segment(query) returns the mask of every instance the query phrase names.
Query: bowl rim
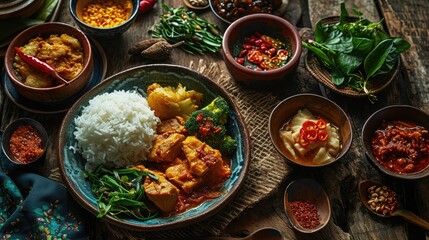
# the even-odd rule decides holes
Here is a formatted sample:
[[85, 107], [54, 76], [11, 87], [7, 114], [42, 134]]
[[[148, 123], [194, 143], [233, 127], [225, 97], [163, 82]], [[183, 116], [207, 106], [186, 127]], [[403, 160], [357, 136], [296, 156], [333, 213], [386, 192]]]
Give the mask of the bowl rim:
[[[233, 66], [241, 71], [245, 72], [250, 73], [258, 77], [261, 77], [269, 75], [274, 75], [282, 72], [296, 65], [300, 61], [300, 57], [302, 52], [302, 47], [301, 38], [298, 31], [294, 25], [285, 19], [278, 16], [272, 14], [262, 13], [257, 13], [255, 14], [251, 14], [240, 18], [232, 23], [228, 27], [225, 31], [224, 36], [222, 42], [222, 49], [226, 58]], [[233, 56], [229, 48], [230, 36], [230, 32], [236, 31], [236, 26], [245, 23], [249, 21], [263, 21], [269, 19], [278, 22], [282, 25], [286, 26], [286, 28], [290, 29], [293, 34], [290, 38], [292, 42], [296, 42], [296, 48], [291, 59], [283, 66], [277, 69], [265, 71], [256, 71], [252, 69], [249, 69], [239, 64], [235, 61]]]
[[[296, 179], [290, 182], [287, 186], [284, 192], [283, 197], [284, 205], [283, 207], [288, 219], [293, 227], [297, 230], [303, 233], [314, 233], [322, 229], [329, 223], [332, 213], [331, 205], [328, 194], [326, 192], [321, 184], [314, 179], [313, 178], [309, 178], [305, 177], [307, 178], [302, 178]], [[292, 213], [287, 210], [289, 209], [287, 206], [289, 202], [289, 191], [291, 187], [297, 184], [304, 184], [302, 183], [312, 184], [310, 185], [315, 186], [321, 190], [321, 192], [325, 198], [328, 207], [327, 209], [328, 217], [326, 221], [318, 226], [314, 228], [310, 229], [306, 229], [302, 227], [296, 225], [294, 220], [291, 220], [294, 218]], [[303, 199], [301, 200], [305, 200], [307, 199]]]
[[[36, 120], [31, 118], [18, 118], [7, 125], [4, 130], [2, 136], [2, 142], [1, 147], [4, 154], [10, 162], [19, 165], [28, 165], [33, 163], [39, 160], [44, 155], [47, 150], [47, 148], [49, 141], [48, 136], [46, 130], [42, 124]], [[36, 158], [32, 161], [25, 163], [18, 160], [12, 155], [7, 154], [10, 150], [7, 144], [8, 144], [11, 136], [15, 130], [19, 127], [24, 125], [30, 125], [38, 131], [42, 142], [42, 146], [43, 152]]]
[[[66, 28], [81, 36], [84, 42], [78, 41], [81, 43], [84, 55], [86, 56], [83, 67], [79, 74], [74, 78], [67, 82], [71, 83], [84, 74], [84, 70], [91, 66], [92, 62], [92, 49], [91, 44], [88, 37], [79, 29], [69, 24], [60, 22], [46, 22], [44, 23], [32, 26], [26, 29], [20, 33], [12, 40], [7, 49], [4, 59], [4, 67], [9, 78], [12, 82], [17, 84], [24, 88], [34, 90], [32, 91], [44, 92], [61, 88], [67, 86], [64, 82], [60, 84], [52, 87], [44, 88], [39, 88], [28, 86], [18, 79], [14, 71], [12, 63], [8, 64], [9, 60], [13, 62], [13, 58], [8, 58], [9, 55], [13, 56], [11, 52], [14, 51], [14, 47], [21, 47], [19, 46], [14, 46], [15, 42], [19, 39], [24, 35], [36, 29], [42, 29], [43, 31], [41, 34], [55, 33], [59, 34], [62, 32], [52, 32], [44, 30], [46, 27], [53, 26], [61, 26], [61, 28]], [[33, 34], [26, 40], [26, 42], [35, 37], [39, 34]], [[87, 53], [84, 52], [85, 47], [83, 46], [87, 46]]]
[[[340, 106], [333, 101], [326, 97], [317, 94], [309, 93], [299, 93], [301, 94], [296, 94], [288, 97], [279, 102], [273, 109], [270, 114], [268, 122], [268, 129], [270, 137], [272, 144], [279, 154], [289, 162], [298, 166], [310, 168], [315, 168], [327, 166], [339, 161], [343, 157], [347, 154], [351, 147], [353, 139], [353, 130], [350, 117], [348, 115]], [[294, 161], [286, 156], [277, 145], [274, 140], [274, 133], [271, 124], [273, 118], [275, 113], [277, 112], [281, 105], [285, 104], [286, 102], [296, 98], [305, 98], [307, 97], [314, 97], [333, 105], [344, 115], [347, 120], [346, 122], [350, 129], [350, 140], [346, 142], [341, 142], [346, 144], [346, 146], [343, 145], [346, 149], [341, 153], [336, 156], [334, 160], [323, 164], [317, 165], [307, 165]]]
[[130, 0], [133, 6], [133, 10], [131, 13], [129, 18], [120, 24], [112, 27], [104, 28], [95, 27], [88, 24], [81, 20], [77, 15], [76, 7], [77, 3], [80, 0], [70, 0], [69, 3], [69, 11], [75, 21], [80, 24], [85, 26], [87, 28], [92, 30], [90, 31], [112, 31], [116, 29], [118, 29], [130, 23], [135, 20], [136, 16], [138, 15], [138, 11], [140, 7], [139, 4], [139, 0]]
[[[83, 102], [90, 101], [92, 95], [102, 89], [105, 89], [112, 83], [122, 76], [127, 76], [142, 69], [168, 69], [186, 73], [196, 77], [204, 79], [205, 86], [213, 87], [222, 94], [230, 95], [225, 90], [210, 78], [192, 69], [180, 65], [166, 64], [148, 64], [134, 67], [124, 70], [109, 77], [87, 92], [83, 96], [78, 99], [68, 111], [62, 121], [60, 131], [58, 132], [57, 145], [59, 149], [57, 152], [58, 156], [57, 158], [59, 165], [60, 172], [63, 177], [68, 190], [76, 201], [84, 208], [92, 214], [98, 214], [98, 209], [86, 201], [79, 201], [81, 198], [79, 191], [75, 188], [75, 184], [68, 178], [65, 169], [63, 158], [63, 147], [65, 143], [66, 134], [64, 126], [70, 119], [74, 113], [73, 109], [79, 108]], [[243, 186], [245, 178], [249, 170], [250, 162], [251, 145], [250, 134], [246, 124], [235, 102], [226, 99], [233, 110], [235, 111], [239, 126], [243, 131], [243, 158], [244, 162], [240, 174], [235, 183], [229, 191], [225, 193], [225, 199], [215, 204], [202, 213], [183, 219], [173, 222], [148, 225], [137, 224], [114, 218], [108, 215], [103, 217], [108, 222], [124, 228], [140, 232], [151, 231], [156, 231], [176, 228], [190, 225], [214, 215], [229, 203], [233, 201], [239, 190]]]
[[[360, 141], [365, 153], [366, 158], [370, 160], [370, 162], [374, 164], [380, 171], [392, 177], [407, 180], [412, 180], [424, 178], [429, 176], [429, 166], [422, 170], [418, 172], [410, 173], [406, 173], [400, 174], [390, 170], [386, 168], [377, 161], [374, 157], [371, 149], [367, 149], [365, 142], [364, 136], [367, 136], [368, 126], [378, 115], [386, 111], [392, 111], [392, 109], [403, 109], [409, 111], [414, 111], [424, 115], [429, 120], [429, 114], [421, 109], [414, 106], [403, 104], [394, 104], [396, 105], [391, 105], [383, 107], [384, 108], [379, 109], [369, 116], [365, 122], [362, 128]], [[379, 122], [377, 126], [381, 125]], [[372, 136], [373, 134], [369, 135]]]

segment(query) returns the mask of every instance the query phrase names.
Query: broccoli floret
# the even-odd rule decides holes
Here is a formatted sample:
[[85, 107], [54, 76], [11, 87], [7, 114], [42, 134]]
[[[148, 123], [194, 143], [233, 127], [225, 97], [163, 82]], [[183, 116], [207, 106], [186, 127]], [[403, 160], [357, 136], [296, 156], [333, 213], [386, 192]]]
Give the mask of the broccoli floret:
[[219, 150], [223, 154], [228, 155], [232, 154], [235, 150], [237, 145], [236, 141], [231, 137], [227, 135], [227, 131], [225, 126], [229, 112], [229, 107], [226, 101], [221, 97], [216, 97], [210, 104], [203, 108], [192, 113], [189, 117], [185, 123], [185, 127], [190, 135], [194, 135], [200, 140], [206, 143], [210, 146], [214, 148]]
[[209, 104], [203, 108], [202, 109], [202, 110], [206, 110], [212, 112], [215, 116], [218, 123], [222, 125], [226, 124], [229, 112], [229, 106], [226, 100], [222, 97], [218, 96]]

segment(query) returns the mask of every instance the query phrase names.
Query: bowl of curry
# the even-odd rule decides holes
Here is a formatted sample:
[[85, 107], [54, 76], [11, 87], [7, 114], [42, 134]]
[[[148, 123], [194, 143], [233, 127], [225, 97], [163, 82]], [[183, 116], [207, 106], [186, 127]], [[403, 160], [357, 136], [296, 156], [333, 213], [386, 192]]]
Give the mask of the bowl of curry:
[[7, 49], [4, 60], [6, 73], [13, 86], [20, 95], [29, 100], [43, 104], [53, 103], [68, 99], [83, 89], [87, 84], [92, 74], [93, 68], [93, 61], [91, 45], [88, 39], [84, 33], [70, 25], [62, 23], [45, 23], [28, 28], [16, 36], [11, 42]]
[[429, 175], [429, 115], [425, 112], [417, 107], [406, 105], [393, 105], [381, 109], [373, 113], [366, 121], [362, 129], [362, 144], [364, 147], [367, 158], [381, 171], [386, 174], [395, 177], [403, 179], [417, 179], [425, 177]]
[[19, 165], [24, 165], [32, 163], [40, 159], [44, 154], [47, 148], [48, 143], [48, 139], [47, 134], [42, 124], [37, 121], [33, 119], [27, 118], [21, 118], [12, 122], [6, 127], [4, 132], [2, 136], [2, 149], [7, 158], [12, 162]]

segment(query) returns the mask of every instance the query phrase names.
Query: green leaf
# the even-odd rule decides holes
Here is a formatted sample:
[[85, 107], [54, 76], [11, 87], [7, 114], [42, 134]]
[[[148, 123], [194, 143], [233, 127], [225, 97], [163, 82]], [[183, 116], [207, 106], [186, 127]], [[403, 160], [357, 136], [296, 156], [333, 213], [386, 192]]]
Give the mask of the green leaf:
[[340, 72], [334, 69], [331, 72], [332, 78], [332, 82], [336, 85], [338, 86], [343, 84], [345, 79], [345, 76]]
[[353, 45], [353, 49], [352, 54], [359, 56], [365, 56], [372, 50], [374, 41], [370, 39], [367, 38], [353, 37], [352, 41]]
[[347, 75], [351, 73], [358, 67], [361, 65], [363, 58], [361, 57], [356, 56], [348, 54], [346, 54], [339, 52], [341, 53], [336, 54], [335, 58], [335, 62], [338, 69], [339, 70], [345, 75]]
[[323, 62], [329, 66], [327, 67], [333, 68], [335, 62], [331, 56], [327, 53], [319, 48], [313, 45], [307, 43], [303, 41], [302, 43], [304, 47], [308, 48], [311, 51]]
[[390, 52], [392, 47], [394, 47], [393, 42], [394, 41], [390, 39], [386, 39], [379, 43], [367, 56], [364, 61], [364, 70], [366, 75], [366, 79], [368, 79], [374, 75], [383, 65], [385, 63], [386, 59]]
[[381, 66], [373, 76], [384, 74], [385, 74], [391, 71], [398, 60], [399, 52], [394, 45], [390, 50], [383, 65]]
[[400, 53], [404, 52], [409, 49], [411, 45], [410, 44], [410, 43], [403, 39], [398, 37], [394, 37], [393, 40], [395, 46], [399, 52]]
[[341, 1], [340, 10], [341, 8], [340, 19], [340, 24], [347, 22], [347, 20], [346, 20], [349, 15], [349, 14], [346, 8], [344, 0], [342, 3]]

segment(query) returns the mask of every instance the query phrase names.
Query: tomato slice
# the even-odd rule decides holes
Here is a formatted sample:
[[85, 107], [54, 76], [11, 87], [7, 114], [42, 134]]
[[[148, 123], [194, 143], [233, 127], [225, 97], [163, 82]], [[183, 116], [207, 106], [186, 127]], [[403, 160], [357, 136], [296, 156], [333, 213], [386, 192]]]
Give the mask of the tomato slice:
[[321, 118], [317, 120], [316, 124], [319, 130], [320, 129], [325, 129], [327, 124], [326, 123], [323, 119], [322, 120]]
[[323, 131], [319, 131], [317, 135], [317, 139], [320, 141], [325, 141], [328, 137], [328, 133]]

